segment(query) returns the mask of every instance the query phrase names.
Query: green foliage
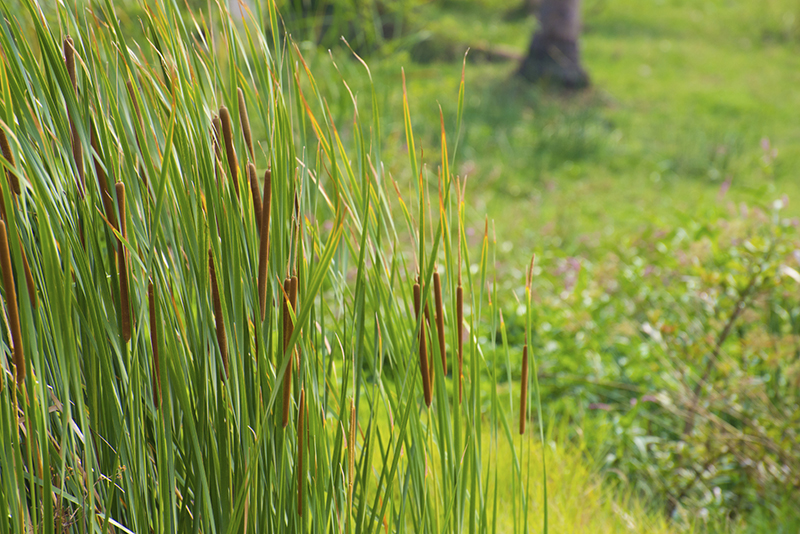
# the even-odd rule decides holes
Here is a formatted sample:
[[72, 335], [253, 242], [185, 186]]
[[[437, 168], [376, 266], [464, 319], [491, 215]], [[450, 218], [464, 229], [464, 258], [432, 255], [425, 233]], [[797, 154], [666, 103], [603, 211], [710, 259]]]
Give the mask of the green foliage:
[[[783, 217], [784, 198], [766, 209], [733, 206], [713, 223], [687, 219], [684, 225], [670, 229], [653, 228], [623, 242], [602, 256], [590, 259], [543, 252], [539, 264], [541, 271], [534, 284], [534, 320], [532, 344], [539, 356], [544, 404], [553, 416], [560, 417], [568, 433], [583, 440], [608, 470], [688, 524], [698, 517], [713, 524], [727, 518], [747, 517], [753, 509], [771, 510], [776, 515], [800, 495], [797, 476], [800, 471], [798, 443], [800, 358], [800, 305], [797, 298], [800, 266], [798, 220]], [[509, 341], [518, 341], [523, 335], [523, 323], [508, 325]], [[796, 512], [783, 512], [783, 521], [797, 520]]]

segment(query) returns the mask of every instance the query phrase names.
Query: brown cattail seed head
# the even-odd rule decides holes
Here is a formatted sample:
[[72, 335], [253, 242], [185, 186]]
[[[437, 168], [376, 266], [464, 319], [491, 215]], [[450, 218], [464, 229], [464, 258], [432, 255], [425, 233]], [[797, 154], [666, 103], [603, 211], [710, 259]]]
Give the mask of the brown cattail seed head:
[[271, 206], [271, 172], [267, 170], [264, 177], [264, 185], [262, 211], [260, 223], [261, 225], [259, 255], [259, 264], [258, 287], [261, 316], [262, 321], [265, 316], [266, 300], [267, 272], [269, 249], [269, 229]]
[[522, 367], [521, 385], [520, 408], [519, 433], [524, 435], [527, 416], [526, 406], [527, 404], [528, 374], [528, 351], [527, 344], [523, 346]]
[[77, 89], [75, 65], [75, 57], [74, 41], [70, 36], [66, 36], [63, 42], [63, 50], [65, 61], [65, 65], [74, 90]]
[[[70, 113], [69, 118], [72, 152], [78, 175], [78, 181], [77, 185], [79, 194], [82, 200], [85, 196], [84, 189], [84, 181], [83, 158], [82, 146], [79, 140], [74, 118]], [[72, 86], [73, 90], [77, 97], [77, 83], [75, 65], [75, 54], [74, 43], [71, 37], [67, 36], [63, 42], [63, 48], [65, 63]]]
[[[11, 150], [10, 145], [4, 130], [0, 129], [0, 148], [2, 151], [3, 156], [11, 167], [15, 167], [15, 159]], [[15, 194], [19, 195], [21, 191], [18, 177], [10, 171], [7, 171], [7, 175], [10, 187]]]
[[446, 375], [447, 371], [447, 359], [446, 354], [444, 325], [443, 304], [441, 282], [439, 272], [434, 272], [433, 276], [434, 286], [434, 291], [436, 314], [436, 322], [440, 355], [444, 374]]
[[238, 99], [240, 123], [251, 161], [254, 161], [254, 151], [249, 120], [248, 116], [243, 92], [241, 88], [237, 88], [237, 93]]
[[427, 346], [425, 336], [425, 321], [420, 319], [421, 309], [421, 295], [420, 286], [417, 282], [413, 287], [414, 297], [414, 303], [416, 318], [420, 323], [419, 342], [419, 347], [420, 367], [423, 383], [423, 389], [426, 406], [430, 407], [432, 398], [431, 393], [431, 389], [430, 376], [428, 367], [427, 350]]
[[156, 303], [153, 283], [151, 281], [148, 286], [148, 297], [149, 315], [151, 344], [153, 356], [153, 367], [152, 372], [153, 380], [152, 384], [153, 394], [153, 403], [156, 408], [160, 407], [161, 401], [161, 381], [159, 360], [158, 345], [157, 323], [156, 318]]
[[248, 177], [254, 209], [257, 230], [260, 234], [261, 230], [262, 200], [259, 185], [257, 179], [255, 165], [250, 161], [247, 166], [247, 171]]
[[458, 347], [458, 379], [459, 405], [462, 401], [463, 375], [463, 287], [459, 284], [456, 291], [457, 323]]
[[215, 317], [216, 332], [222, 360], [225, 376], [228, 377], [228, 362], [227, 339], [222, 311], [221, 301], [212, 250], [210, 248], [208, 253], [209, 263], [209, 270], [212, 294], [212, 298]]
[[228, 160], [229, 170], [232, 178], [235, 191], [238, 199], [239, 193], [238, 170], [238, 161], [235, 152], [233, 141], [233, 134], [230, 114], [228, 109], [224, 106], [222, 106], [219, 113], [222, 126], [222, 133]]
[[[118, 240], [119, 251], [118, 252], [118, 267], [120, 286], [121, 333], [123, 342], [127, 343], [131, 338], [131, 321], [129, 297], [128, 262], [128, 254], [124, 244], [121, 240]], [[125, 187], [123, 183], [119, 182], [115, 185], [119, 212], [120, 232], [123, 239], [127, 240], [126, 214], [125, 193]]]
[[4, 221], [0, 221], [0, 267], [2, 267], [2, 275], [8, 313], [9, 325], [14, 346], [13, 353], [13, 357], [16, 370], [16, 381], [19, 385], [24, 379], [26, 374], [26, 370], [22, 338], [16, 294], [14, 283], [6, 226]]

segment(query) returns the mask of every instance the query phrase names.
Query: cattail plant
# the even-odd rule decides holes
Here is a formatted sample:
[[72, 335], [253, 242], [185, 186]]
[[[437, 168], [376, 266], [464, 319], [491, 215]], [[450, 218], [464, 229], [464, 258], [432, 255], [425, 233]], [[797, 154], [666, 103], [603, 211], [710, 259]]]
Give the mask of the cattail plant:
[[238, 166], [238, 162], [235, 151], [233, 141], [233, 133], [230, 114], [228, 109], [224, 105], [220, 107], [219, 114], [222, 127], [222, 131], [223, 139], [228, 160], [229, 169], [237, 197], [239, 197]]
[[[3, 156], [11, 167], [15, 167], [15, 159], [11, 150], [9, 142], [4, 129], [0, 129], [0, 147]], [[6, 172], [9, 184], [13, 192], [18, 195], [21, 193], [19, 181], [17, 176], [9, 170]]]
[[432, 398], [431, 393], [431, 378], [428, 367], [427, 346], [425, 332], [425, 321], [421, 317], [421, 292], [419, 283], [415, 283], [413, 288], [414, 300], [414, 304], [416, 319], [420, 324], [419, 341], [419, 349], [420, 367], [423, 383], [423, 389], [426, 406], [430, 407]]
[[227, 340], [221, 302], [216, 271], [212, 250], [209, 248], [208, 254], [209, 270], [212, 295], [212, 301], [214, 310], [216, 333], [221, 355], [225, 376], [228, 377], [228, 363]]
[[99, 142], [95, 125], [93, 119], [91, 122], [91, 145], [94, 152], [94, 165], [105, 214], [108, 221], [114, 229], [118, 229], [116, 213], [108, 185], [106, 173], [100, 160], [100, 151]]
[[[78, 175], [78, 180], [77, 184], [80, 197], [84, 199], [84, 184], [83, 155], [82, 146], [79, 139], [74, 117], [69, 112], [69, 122], [71, 137], [72, 152]], [[72, 85], [72, 89], [77, 99], [77, 83], [75, 63], [75, 52], [73, 39], [68, 35], [63, 42], [63, 50], [66, 68]]]
[[267, 267], [269, 252], [269, 229], [271, 206], [271, 171], [267, 170], [264, 176], [264, 185], [262, 211], [260, 222], [259, 268], [258, 279], [258, 286], [259, 300], [262, 322], [265, 315], [266, 307]]
[[443, 304], [441, 282], [439, 273], [436, 270], [433, 275], [434, 287], [434, 300], [435, 304], [437, 333], [443, 372], [446, 376], [447, 370], [447, 361], [445, 349], [445, 338], [444, 325]]
[[252, 161], [247, 164], [247, 171], [248, 177], [254, 209], [257, 230], [260, 235], [261, 229], [262, 201], [256, 174], [256, 168]]
[[[142, 142], [139, 131], [141, 131], [143, 136], [144, 130], [144, 122], [138, 102], [136, 98], [132, 81], [128, 80], [126, 84], [127, 91], [131, 100], [138, 123], [140, 129], [135, 131], [137, 145], [140, 151], [143, 151]], [[150, 192], [150, 187], [144, 167], [141, 161], [139, 163], [139, 173], [148, 192]]]
[[351, 396], [350, 401], [350, 422], [347, 447], [348, 451], [348, 510], [351, 515], [352, 513], [352, 499], [355, 475], [355, 454], [356, 432], [357, 420], [355, 407], [353, 398]]
[[237, 88], [240, 124], [248, 151], [251, 162], [255, 160], [253, 143], [252, 138], [250, 124], [243, 92], [241, 88]]
[[153, 395], [153, 402], [156, 408], [159, 408], [161, 403], [161, 381], [159, 361], [158, 342], [156, 311], [156, 303], [154, 285], [151, 280], [148, 285], [148, 299], [151, 345], [153, 357], [152, 364], [152, 373], [153, 379], [152, 383]]
[[23, 345], [16, 294], [14, 283], [10, 253], [5, 221], [0, 221], [0, 265], [2, 269], [3, 283], [5, 291], [6, 301], [8, 312], [9, 327], [11, 331], [11, 336], [14, 343], [13, 353], [13, 357], [16, 370], [16, 381], [18, 385], [24, 380], [26, 373]]
[[305, 429], [305, 391], [301, 387], [299, 398], [297, 429], [297, 476], [298, 498], [298, 515], [302, 517], [303, 503], [304, 458], [303, 455], [304, 450], [303, 448]]
[[283, 349], [284, 359], [289, 358], [284, 374], [283, 383], [283, 398], [282, 425], [284, 429], [287, 426], [289, 421], [289, 412], [291, 397], [292, 375], [294, 362], [294, 358], [288, 354], [288, 344], [292, 334], [292, 327], [289, 311], [291, 304], [292, 283], [290, 276], [284, 280], [283, 291], [284, 295], [283, 300], [283, 326], [282, 330], [283, 336]]
[[[34, 283], [33, 277], [25, 250], [20, 240], [20, 249], [28, 293], [33, 308], [38, 307], [38, 300]], [[0, 128], [0, 145], [2, 145], [2, 154], [11, 166], [15, 166], [15, 161], [9, 145], [4, 131]], [[7, 174], [10, 187], [15, 193], [20, 194], [19, 183], [16, 175], [8, 170]], [[0, 215], [3, 221], [8, 221], [5, 203], [5, 196], [0, 186]], [[16, 185], [16, 192], [14, 190]]]
[[125, 199], [125, 186], [121, 181], [115, 185], [119, 214], [120, 229], [119, 231], [122, 238], [118, 240], [119, 251], [118, 252], [118, 267], [120, 287], [120, 298], [121, 332], [123, 342], [127, 343], [131, 338], [131, 323], [129, 293], [128, 266], [128, 253], [123, 240], [127, 240], [126, 210]]
[[215, 114], [212, 118], [212, 143], [217, 161], [221, 161], [222, 157], [221, 147], [222, 139], [222, 126], [221, 121], [219, 115]]
[[528, 377], [528, 348], [527, 341], [523, 347], [522, 356], [521, 388], [520, 399], [519, 431], [521, 435], [525, 433], [525, 429], [527, 417], [527, 399]]

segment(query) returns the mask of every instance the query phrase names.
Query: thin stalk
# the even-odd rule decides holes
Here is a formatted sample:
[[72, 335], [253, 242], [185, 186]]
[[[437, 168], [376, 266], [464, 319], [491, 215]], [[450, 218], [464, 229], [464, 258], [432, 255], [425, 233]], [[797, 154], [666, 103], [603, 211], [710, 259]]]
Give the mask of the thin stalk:
[[[123, 342], [126, 343], [131, 339], [131, 321], [129, 295], [128, 262], [128, 253], [122, 240], [118, 238], [118, 267], [120, 286], [120, 304], [121, 326], [121, 334]], [[126, 209], [125, 198], [125, 187], [123, 183], [117, 182], [116, 188], [120, 225], [120, 234], [123, 239], [127, 241]]]
[[23, 344], [19, 316], [19, 312], [16, 293], [13, 276], [11, 259], [5, 222], [0, 220], [0, 266], [2, 266], [2, 274], [8, 312], [9, 325], [11, 332], [12, 339], [14, 343], [13, 352], [13, 357], [16, 375], [16, 381], [19, 386], [25, 378], [26, 371]]

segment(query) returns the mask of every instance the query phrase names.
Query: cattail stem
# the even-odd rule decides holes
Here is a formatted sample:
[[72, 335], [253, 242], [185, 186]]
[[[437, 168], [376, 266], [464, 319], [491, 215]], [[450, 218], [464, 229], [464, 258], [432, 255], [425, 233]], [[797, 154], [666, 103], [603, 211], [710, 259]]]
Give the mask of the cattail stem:
[[225, 376], [228, 377], [228, 363], [227, 340], [225, 329], [224, 320], [215, 266], [212, 251], [210, 248], [208, 253], [209, 263], [209, 269], [213, 304], [217, 337], [221, 355]]
[[20, 240], [20, 250], [22, 258], [25, 278], [31, 304], [32, 308], [35, 309], [38, 307], [38, 299], [32, 273], [27, 256], [23, 247]]
[[348, 437], [348, 494], [350, 509], [352, 508], [352, 499], [355, 477], [355, 451], [357, 423], [356, 412], [353, 398], [351, 396], [350, 403], [350, 425]]
[[[128, 264], [128, 253], [122, 240], [118, 240], [119, 251], [118, 256], [118, 267], [120, 286], [120, 298], [121, 332], [123, 342], [126, 343], [131, 339], [131, 323], [129, 293]], [[126, 210], [125, 187], [123, 183], [119, 182], [115, 185], [119, 213], [120, 233], [123, 239], [127, 240]]]
[[13, 353], [13, 357], [16, 370], [16, 381], [18, 385], [23, 381], [26, 375], [26, 371], [22, 337], [19, 316], [16, 293], [13, 276], [11, 259], [5, 222], [0, 220], [0, 266], [2, 266], [2, 274], [8, 311], [9, 325], [14, 346]]
[[[81, 199], [85, 198], [84, 190], [85, 186], [83, 164], [83, 157], [82, 146], [79, 139], [77, 129], [75, 125], [75, 118], [68, 112], [71, 138], [71, 144], [73, 156], [78, 175], [77, 187]], [[77, 84], [75, 64], [75, 52], [73, 39], [68, 35], [63, 42], [63, 50], [66, 68], [71, 82], [74, 93], [77, 100]]]
[[254, 149], [252, 140], [250, 124], [243, 92], [241, 88], [237, 88], [240, 124], [249, 154], [252, 163], [254, 160]]
[[527, 417], [527, 413], [526, 409], [527, 403], [528, 375], [528, 348], [526, 343], [523, 347], [522, 364], [521, 389], [520, 406], [519, 434], [524, 434]]
[[421, 293], [419, 284], [415, 283], [413, 288], [414, 296], [414, 305], [417, 322], [420, 322], [419, 343], [420, 368], [422, 377], [424, 397], [426, 406], [430, 407], [432, 398], [431, 395], [431, 380], [428, 367], [427, 348], [425, 333], [425, 321], [421, 319]]
[[94, 165], [97, 176], [101, 197], [106, 217], [114, 229], [118, 229], [117, 218], [113, 202], [108, 185], [106, 173], [100, 160], [100, 150], [98, 137], [94, 122], [92, 120], [91, 129], [91, 146], [95, 153], [94, 158]]
[[297, 429], [297, 474], [298, 496], [298, 515], [302, 517], [303, 505], [303, 487], [304, 473], [303, 454], [304, 450], [303, 448], [305, 429], [305, 402], [304, 389], [301, 389], [300, 394]]
[[441, 282], [439, 272], [434, 272], [433, 276], [434, 286], [434, 291], [436, 314], [436, 321], [438, 340], [443, 371], [446, 376], [447, 373], [447, 362], [445, 342], [443, 304]]
[[283, 428], [287, 427], [289, 420], [289, 411], [291, 399], [292, 374], [294, 363], [294, 359], [288, 351], [288, 344], [292, 334], [292, 322], [290, 318], [289, 311], [291, 304], [291, 278], [287, 277], [284, 281], [283, 314], [283, 349], [284, 359], [289, 358], [284, 375], [283, 386], [283, 400], [282, 423]]
[[[25, 250], [22, 245], [21, 239], [19, 242], [27, 288], [31, 304], [35, 310], [38, 306], [38, 299], [32, 274]], [[5, 199], [2, 187], [0, 187], [0, 214], [1, 220], [5, 222], [8, 221], [5, 203]]]
[[459, 405], [462, 401], [463, 361], [463, 288], [459, 282], [456, 293], [457, 321], [458, 349], [458, 381]]
[[[144, 121], [136, 98], [132, 81], [128, 80], [126, 83], [126, 87], [131, 101], [133, 105], [134, 110], [142, 135], [144, 134]], [[150, 192], [149, 181], [141, 161], [140, 160], [139, 167], [140, 175], [148, 192]], [[137, 145], [140, 151], [143, 152], [142, 141], [139, 131], [135, 131]]]
[[264, 177], [264, 184], [262, 213], [260, 221], [261, 228], [260, 235], [259, 262], [258, 287], [260, 308], [261, 312], [261, 321], [265, 318], [266, 300], [267, 274], [267, 267], [269, 252], [269, 229], [271, 206], [271, 172], [267, 170]]
[[247, 166], [247, 171], [253, 204], [257, 230], [260, 234], [261, 230], [262, 200], [259, 185], [257, 179], [255, 165], [250, 161]]
[[238, 161], [235, 152], [233, 141], [233, 136], [231, 120], [229, 111], [225, 106], [221, 106], [219, 113], [222, 127], [223, 138], [227, 155], [229, 168], [237, 198], [239, 197], [238, 165]]
[[[0, 129], [0, 148], [2, 151], [3, 156], [7, 161], [11, 167], [15, 167], [15, 159], [11, 150], [10, 145], [4, 130]], [[17, 176], [9, 170], [6, 172], [9, 184], [13, 192], [18, 195], [21, 193], [19, 181]]]
[[[432, 396], [434, 392], [435, 378], [435, 365], [432, 361], [428, 361], [430, 379], [431, 391]], [[426, 300], [424, 304], [424, 312], [425, 324], [428, 329], [431, 329], [432, 321], [431, 323], [428, 301]], [[427, 335], [425, 338], [426, 342], [425, 347], [427, 356]]]
[[156, 408], [159, 408], [161, 404], [161, 380], [159, 360], [156, 309], [156, 304], [154, 286], [151, 281], [148, 286], [148, 298], [151, 344], [153, 356], [153, 369], [152, 373], [153, 379], [152, 385], [153, 391], [153, 402]]

